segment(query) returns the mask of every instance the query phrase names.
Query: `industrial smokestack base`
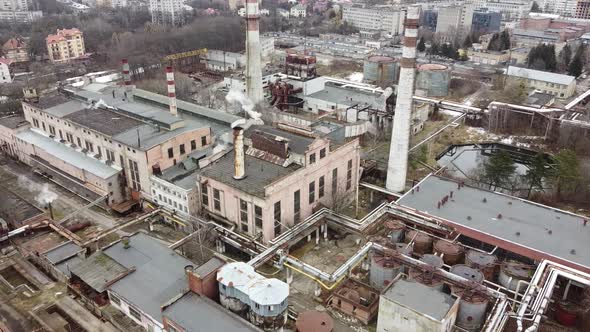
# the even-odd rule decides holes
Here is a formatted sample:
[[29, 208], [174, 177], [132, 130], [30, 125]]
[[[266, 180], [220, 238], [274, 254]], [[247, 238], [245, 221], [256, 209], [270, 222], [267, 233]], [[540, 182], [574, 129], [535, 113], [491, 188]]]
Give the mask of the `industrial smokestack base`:
[[386, 188], [393, 192], [401, 192], [405, 190], [407, 171], [411, 122], [415, 77], [416, 49], [418, 33], [418, 24], [420, 13], [420, 7], [412, 6], [408, 8], [405, 24], [405, 30], [403, 44], [400, 75], [400, 84], [398, 88], [392, 133], [386, 183]]
[[246, 43], [246, 55], [247, 59], [246, 70], [246, 93], [249, 99], [255, 104], [257, 104], [263, 100], [262, 74], [261, 57], [261, 51], [259, 31], [259, 15], [258, 0], [246, 0], [246, 26], [247, 30]]
[[234, 145], [234, 173], [233, 178], [237, 180], [244, 179], [246, 177], [245, 170], [245, 164], [244, 141], [243, 132], [244, 132], [243, 128], [239, 126], [233, 127]]

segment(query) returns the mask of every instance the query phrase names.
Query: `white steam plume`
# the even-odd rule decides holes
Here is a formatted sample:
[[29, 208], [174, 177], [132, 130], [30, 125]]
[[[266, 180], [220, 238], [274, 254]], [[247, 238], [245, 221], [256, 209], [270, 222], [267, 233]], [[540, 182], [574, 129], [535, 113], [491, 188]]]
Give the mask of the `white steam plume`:
[[50, 190], [48, 184], [44, 184], [42, 187], [41, 192], [37, 195], [35, 199], [41, 206], [45, 206], [51, 203], [58, 198], [58, 195], [54, 192]]
[[227, 102], [234, 104], [235, 103], [239, 103], [244, 111], [248, 114], [249, 117], [255, 120], [260, 120], [262, 115], [261, 113], [254, 111], [255, 105], [249, 98], [238, 89], [231, 89], [228, 93], [225, 98]]

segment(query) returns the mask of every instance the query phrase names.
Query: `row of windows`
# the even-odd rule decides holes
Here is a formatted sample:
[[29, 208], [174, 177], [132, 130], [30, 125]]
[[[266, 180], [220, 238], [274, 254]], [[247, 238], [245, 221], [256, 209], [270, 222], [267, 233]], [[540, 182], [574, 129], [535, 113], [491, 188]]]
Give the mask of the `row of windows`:
[[[312, 164], [316, 162], [316, 153], [313, 153], [309, 155], [309, 163]], [[319, 153], [320, 160], [326, 157], [326, 148], [322, 148]]]
[[[188, 213], [188, 209], [187, 206], [177, 202], [165, 196], [163, 196], [160, 194], [158, 194], [158, 200], [159, 202], [163, 202], [167, 204], [175, 209], [177, 209], [186, 213]], [[155, 191], [152, 192], [155, 194]]]
[[[186, 152], [185, 144], [180, 144], [179, 147], [179, 154], [183, 156]], [[171, 146], [171, 148], [168, 148], [167, 152], [168, 154], [168, 158], [174, 158], [174, 150]], [[207, 144], [207, 136], [201, 136], [201, 146], [206, 146]], [[191, 151], [194, 151], [197, 147], [196, 142], [195, 140], [191, 140], [190, 144], [191, 146]]]
[[187, 196], [186, 195], [182, 195], [181, 192], [178, 192], [174, 190], [171, 190], [169, 187], [155, 183], [153, 186], [154, 190], [153, 188], [152, 190], [155, 195], [155, 189], [158, 189], [162, 191], [167, 193], [184, 200], [185, 201], [187, 200]]

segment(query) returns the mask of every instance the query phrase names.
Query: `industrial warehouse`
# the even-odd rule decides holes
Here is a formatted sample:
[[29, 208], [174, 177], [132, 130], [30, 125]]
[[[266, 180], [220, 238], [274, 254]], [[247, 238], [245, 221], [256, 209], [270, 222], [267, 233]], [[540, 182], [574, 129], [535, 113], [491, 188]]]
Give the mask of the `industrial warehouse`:
[[[374, 22], [387, 25], [387, 34], [361, 30], [353, 36], [326, 34], [311, 38], [276, 32], [279, 59], [265, 60], [266, 38], [260, 39], [261, 4], [255, 0], [246, 0], [242, 9], [246, 35], [245, 54], [206, 49], [175, 54], [152, 68], [123, 58], [117, 68], [60, 81], [56, 89], [24, 89], [21, 113], [0, 116], [0, 182], [7, 192], [0, 202], [0, 316], [0, 331], [262, 331], [337, 332], [368, 331], [513, 332], [590, 331], [590, 220], [585, 199], [586, 164], [572, 162], [585, 148], [590, 127], [590, 84], [578, 87], [579, 77], [517, 67], [507, 62], [495, 68], [430, 58], [421, 47], [429, 4], [403, 5], [392, 22]], [[361, 77], [324, 74], [326, 58], [340, 66], [335, 54], [352, 59]], [[223, 105], [213, 95], [179, 98], [187, 78], [223, 95]], [[347, 18], [364, 22], [373, 9], [343, 4]], [[439, 23], [454, 9], [455, 4], [441, 4]], [[487, 94], [497, 85], [503, 85], [502, 93]], [[513, 92], [519, 104], [503, 98]], [[499, 20], [505, 12], [489, 14]], [[152, 69], [158, 76], [143, 74]]]

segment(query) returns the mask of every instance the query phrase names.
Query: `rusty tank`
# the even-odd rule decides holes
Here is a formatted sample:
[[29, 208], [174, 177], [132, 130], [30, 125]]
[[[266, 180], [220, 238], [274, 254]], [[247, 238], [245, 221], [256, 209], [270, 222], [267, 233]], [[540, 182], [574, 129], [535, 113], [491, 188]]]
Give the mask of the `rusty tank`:
[[[444, 284], [442, 279], [438, 278], [432, 274], [432, 271], [426, 271], [413, 268], [414, 269], [410, 269], [409, 278], [437, 290], [442, 291]], [[444, 264], [442, 258], [438, 256], [430, 254], [425, 254], [420, 260], [425, 263], [429, 265], [434, 270], [441, 268]]]
[[461, 245], [444, 240], [437, 240], [434, 244], [434, 252], [440, 255], [441, 253], [444, 263], [451, 266], [462, 263], [464, 260], [464, 249]]
[[465, 258], [465, 264], [470, 267], [480, 270], [484, 275], [485, 279], [490, 281], [494, 280], [494, 275], [496, 270], [497, 264], [497, 257], [491, 254], [485, 253], [470, 249], [467, 252]]
[[430, 236], [423, 232], [419, 232], [414, 230], [411, 230], [406, 233], [404, 242], [407, 243], [414, 242], [414, 253], [419, 255], [423, 255], [432, 253], [432, 246], [433, 240]]

